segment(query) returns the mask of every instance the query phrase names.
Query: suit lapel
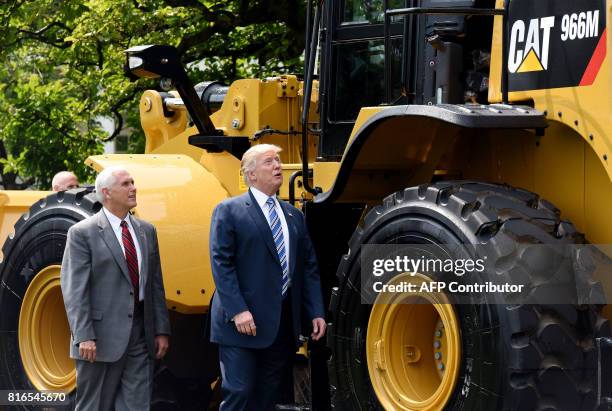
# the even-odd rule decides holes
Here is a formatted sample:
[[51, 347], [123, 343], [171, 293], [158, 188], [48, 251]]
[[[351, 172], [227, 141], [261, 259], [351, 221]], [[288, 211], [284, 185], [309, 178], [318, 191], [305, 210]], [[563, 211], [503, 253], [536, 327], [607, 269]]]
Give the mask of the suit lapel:
[[100, 228], [99, 232], [110, 251], [120, 268], [125, 278], [131, 283], [128, 270], [127, 263], [125, 256], [108, 220], [104, 214], [103, 210], [98, 211], [98, 227]]
[[278, 255], [273, 239], [271, 230], [268, 222], [266, 218], [251, 192], [249, 189], [245, 197], [245, 203], [246, 209], [260, 231], [266, 245], [276, 262], [280, 265], [280, 261]]
[[139, 271], [139, 275], [144, 277], [142, 283], [143, 287], [146, 287], [146, 283], [148, 279], [148, 249], [146, 235], [144, 228], [138, 219], [131, 215], [130, 217], [134, 230], [138, 237], [138, 241], [141, 254], [141, 266]]
[[289, 235], [289, 247], [290, 245], [289, 262], [290, 264], [289, 271], [291, 278], [294, 271], [296, 258], [297, 242], [298, 238], [297, 233], [297, 228], [294, 222], [294, 212], [291, 210], [289, 208], [285, 202], [279, 199], [279, 203], [283, 212], [287, 223]]

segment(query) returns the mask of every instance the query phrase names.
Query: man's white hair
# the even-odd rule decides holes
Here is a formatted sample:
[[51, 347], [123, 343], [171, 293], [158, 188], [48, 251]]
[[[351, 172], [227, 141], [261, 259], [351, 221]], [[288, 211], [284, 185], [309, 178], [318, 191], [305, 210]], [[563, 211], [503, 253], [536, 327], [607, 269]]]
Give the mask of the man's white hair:
[[56, 190], [56, 186], [59, 186], [61, 181], [65, 178], [68, 178], [73, 177], [77, 179], [76, 175], [73, 172], [69, 171], [61, 171], [57, 173], [53, 176], [52, 183], [52, 189]]
[[246, 185], [250, 187], [251, 183], [249, 178], [248, 173], [255, 170], [257, 157], [261, 154], [265, 153], [269, 151], [275, 151], [276, 154], [280, 153], [283, 149], [278, 146], [270, 144], [257, 144], [248, 149], [243, 155], [241, 161], [241, 169], [243, 174], [243, 178]]
[[97, 200], [103, 203], [104, 201], [104, 196], [102, 192], [102, 188], [109, 188], [116, 183], [117, 179], [115, 174], [119, 172], [129, 172], [122, 166], [110, 166], [101, 171], [98, 175], [95, 182], [95, 187]]

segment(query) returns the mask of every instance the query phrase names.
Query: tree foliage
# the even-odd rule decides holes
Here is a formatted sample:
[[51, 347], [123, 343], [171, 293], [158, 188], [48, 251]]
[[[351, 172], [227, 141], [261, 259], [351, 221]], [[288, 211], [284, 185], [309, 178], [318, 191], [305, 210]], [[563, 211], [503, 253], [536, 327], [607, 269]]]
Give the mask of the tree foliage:
[[[2, 185], [8, 189], [32, 184], [47, 189], [54, 173], [63, 169], [73, 169], [82, 180], [92, 176], [83, 161], [88, 155], [102, 153], [102, 140], [129, 133], [134, 153], [144, 148], [138, 115], [138, 100], [145, 89], [159, 87], [153, 80], [129, 81], [123, 73], [124, 50], [132, 46], [146, 44], [170, 44], [177, 47], [194, 81], [219, 80], [229, 83], [237, 78], [266, 76], [279, 73], [300, 71], [304, 39], [305, 0], [224, 0], [220, 1], [192, 0], [36, 0], [4, 0], [0, 5], [0, 34], [2, 38], [1, 54], [4, 63], [0, 68], [0, 154]], [[102, 128], [101, 120], [111, 118], [113, 127], [110, 133]]]

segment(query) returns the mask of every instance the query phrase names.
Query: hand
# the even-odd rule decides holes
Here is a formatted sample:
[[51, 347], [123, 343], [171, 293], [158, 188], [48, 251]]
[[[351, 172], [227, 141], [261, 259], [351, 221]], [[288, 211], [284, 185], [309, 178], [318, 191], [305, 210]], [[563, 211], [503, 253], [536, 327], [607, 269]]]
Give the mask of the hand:
[[156, 355], [156, 359], [160, 359], [164, 357], [169, 347], [169, 339], [167, 335], [157, 335], [155, 338]]
[[79, 355], [85, 360], [93, 363], [96, 358], [96, 345], [95, 341], [91, 340], [87, 340], [79, 343]]
[[256, 328], [254, 320], [252, 314], [248, 311], [244, 311], [234, 316], [233, 320], [237, 329], [239, 333], [254, 336], [256, 335]]
[[319, 317], [312, 320], [313, 329], [313, 333], [311, 334], [311, 338], [315, 341], [317, 341], [325, 335], [326, 327], [326, 323], [324, 319]]

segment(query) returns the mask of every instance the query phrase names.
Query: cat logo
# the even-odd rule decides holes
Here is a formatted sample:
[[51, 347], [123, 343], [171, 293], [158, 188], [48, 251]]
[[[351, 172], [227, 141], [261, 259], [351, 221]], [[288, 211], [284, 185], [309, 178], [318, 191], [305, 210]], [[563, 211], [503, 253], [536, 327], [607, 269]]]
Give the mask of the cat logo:
[[508, 90], [512, 92], [567, 87], [589, 86], [593, 85], [606, 58], [607, 30], [606, 26], [607, 0], [513, 0], [508, 2], [508, 37], [506, 47], [506, 53], [508, 80]]
[[508, 69], [510, 73], [523, 73], [548, 70], [549, 50], [551, 29], [555, 26], [555, 16], [550, 16], [541, 18], [530, 19], [528, 29], [524, 20], [516, 20], [513, 24], [511, 30], [508, 64]]

